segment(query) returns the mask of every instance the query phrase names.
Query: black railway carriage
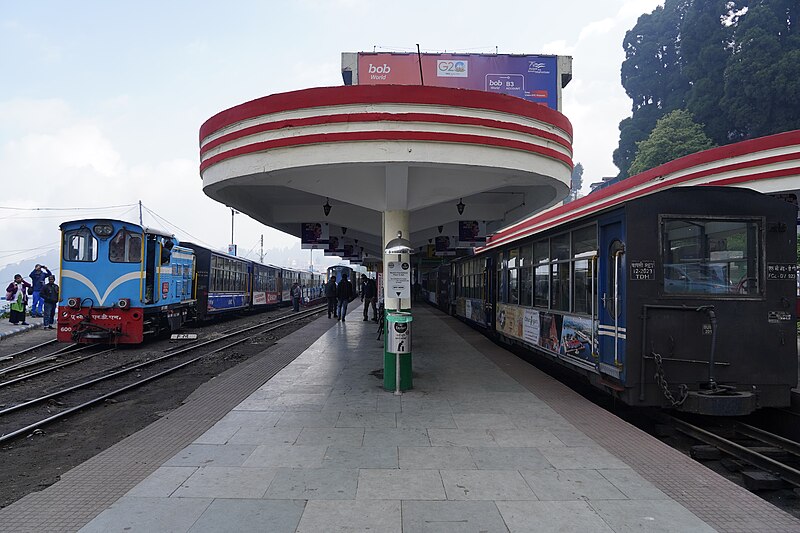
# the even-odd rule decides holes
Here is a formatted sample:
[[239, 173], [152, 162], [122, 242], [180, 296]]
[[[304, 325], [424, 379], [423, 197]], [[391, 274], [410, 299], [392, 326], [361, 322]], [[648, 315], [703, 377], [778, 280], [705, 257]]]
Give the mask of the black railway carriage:
[[515, 344], [551, 358], [587, 377], [592, 384], [633, 406], [665, 406], [703, 414], [740, 415], [760, 407], [789, 405], [790, 391], [797, 384], [797, 356], [795, 324], [795, 208], [787, 203], [747, 189], [714, 187], [679, 187], [645, 196], [572, 212], [566, 209], [534, 217], [514, 233], [502, 233], [474, 256], [455, 262], [453, 276], [456, 314], [503, 342]]

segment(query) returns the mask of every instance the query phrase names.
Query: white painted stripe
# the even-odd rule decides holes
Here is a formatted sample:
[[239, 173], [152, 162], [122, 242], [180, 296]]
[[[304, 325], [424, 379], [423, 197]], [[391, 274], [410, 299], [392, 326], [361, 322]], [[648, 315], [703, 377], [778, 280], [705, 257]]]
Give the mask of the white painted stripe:
[[494, 120], [537, 128], [558, 136], [571, 143], [573, 139], [566, 132], [550, 123], [511, 113], [493, 110], [479, 110], [472, 108], [463, 108], [455, 106], [393, 103], [389, 104], [372, 103], [368, 104], [349, 104], [336, 106], [307, 108], [262, 115], [241, 121], [224, 127], [212, 133], [201, 141], [201, 148], [210, 142], [224, 135], [245, 129], [254, 126], [287, 120], [366, 113], [420, 113]]
[[174, 252], [171, 254], [173, 258], [178, 259], [186, 260], [190, 260], [195, 257], [194, 256], [193, 254], [177, 252]]
[[262, 142], [267, 142], [292, 137], [309, 135], [366, 132], [387, 132], [402, 131], [467, 135], [474, 135], [521, 142], [537, 146], [549, 148], [571, 158], [573, 152], [560, 144], [532, 133], [525, 133], [486, 126], [467, 125], [446, 123], [414, 122], [380, 122], [355, 122], [293, 127], [290, 134], [284, 129], [256, 133], [248, 136], [235, 139], [215, 147], [202, 154], [201, 162], [210, 158], [234, 149]]
[[104, 305], [106, 299], [113, 290], [124, 282], [140, 279], [140, 272], [136, 271], [127, 273], [112, 281], [105, 291], [102, 297], [100, 295], [98, 289], [94, 284], [94, 283], [81, 273], [70, 270], [62, 270], [61, 277], [70, 278], [82, 283], [91, 291], [96, 298], [96, 305]]
[[615, 335], [613, 332], [605, 331], [599, 331], [598, 334], [600, 336], [616, 338], [624, 340], [626, 340], [626, 334], [624, 333], [620, 333], [619, 335]]

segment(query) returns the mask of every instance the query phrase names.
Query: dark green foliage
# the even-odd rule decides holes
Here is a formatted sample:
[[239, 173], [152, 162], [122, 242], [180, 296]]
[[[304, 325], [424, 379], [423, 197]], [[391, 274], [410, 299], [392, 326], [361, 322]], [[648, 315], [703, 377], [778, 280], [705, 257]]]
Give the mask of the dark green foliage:
[[623, 85], [633, 102], [631, 116], [620, 123], [620, 144], [614, 155], [614, 162], [620, 169], [620, 176], [625, 177], [636, 155], [638, 143], [648, 137], [660, 118], [677, 109], [687, 109], [713, 142], [720, 145], [800, 128], [800, 3], [796, 0], [666, 0], [665, 5], [639, 18], [636, 25], [626, 35], [623, 45], [626, 55], [621, 71]]
[[684, 110], [675, 110], [659, 120], [648, 138], [638, 144], [638, 153], [629, 170], [629, 175], [634, 175], [668, 162], [674, 159], [713, 147], [713, 143], [704, 133], [701, 126], [692, 119], [691, 113]]

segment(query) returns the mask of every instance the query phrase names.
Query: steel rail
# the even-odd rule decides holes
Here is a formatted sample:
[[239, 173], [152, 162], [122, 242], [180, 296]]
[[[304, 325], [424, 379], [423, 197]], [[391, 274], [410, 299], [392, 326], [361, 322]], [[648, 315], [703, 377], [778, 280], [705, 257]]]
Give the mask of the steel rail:
[[12, 359], [17, 356], [25, 354], [51, 344], [58, 342], [56, 338], [34, 346], [29, 347], [18, 352], [13, 353], [5, 356], [1, 356], [0, 360]]
[[677, 430], [700, 441], [713, 446], [730, 455], [753, 465], [761, 469], [779, 476], [786, 481], [800, 487], [800, 471], [775, 460], [708, 431], [673, 417], [671, 420]]
[[0, 382], [0, 388], [4, 387], [44, 374], [90, 359], [94, 357], [115, 351], [117, 348], [111, 348], [106, 350], [80, 357], [67, 361], [48, 366], [42, 369], [26, 373], [9, 380]]
[[777, 435], [747, 424], [739, 422], [735, 427], [736, 431], [741, 434], [751, 438], [781, 449], [797, 456], [800, 456], [800, 443], [795, 442]]
[[[200, 360], [208, 356], [236, 345], [245, 342], [255, 336], [277, 329], [297, 320], [320, 312], [325, 306], [320, 307], [303, 313], [290, 315], [270, 322], [274, 324], [253, 336], [239, 340], [164, 370], [153, 375], [110, 392], [42, 420], [0, 436], [0, 444], [27, 432], [38, 428], [121, 393], [140, 386]], [[140, 367], [175, 356], [177, 354], [171, 354], [146, 363], [100, 378], [86, 382], [28, 402], [0, 411], [0, 416], [23, 407], [36, 404], [48, 399], [79, 389]], [[256, 328], [250, 327], [242, 329], [239, 333], [262, 327], [266, 324], [261, 324]], [[231, 334], [213, 341], [217, 342], [235, 334]], [[186, 351], [199, 347], [199, 345], [190, 347]], [[292, 319], [287, 321], [287, 317]]]

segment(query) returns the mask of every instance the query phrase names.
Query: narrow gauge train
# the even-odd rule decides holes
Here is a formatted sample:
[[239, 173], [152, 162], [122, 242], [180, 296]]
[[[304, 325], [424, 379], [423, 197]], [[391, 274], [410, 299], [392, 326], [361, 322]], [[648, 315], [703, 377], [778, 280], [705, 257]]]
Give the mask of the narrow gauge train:
[[452, 283], [433, 270], [426, 281], [429, 299], [497, 340], [552, 359], [587, 378], [591, 384], [633, 406], [668, 407], [701, 414], [744, 415], [762, 407], [790, 405], [790, 390], [796, 385], [798, 360], [795, 325], [796, 241], [796, 206], [749, 189], [716, 187], [676, 187], [664, 191], [594, 206], [590, 203], [563, 206], [527, 220], [496, 235], [474, 255], [450, 264]]
[[327, 279], [330, 279], [332, 275], [337, 283], [342, 279], [343, 276], [351, 281], [355, 294], [356, 298], [360, 292], [360, 274], [367, 274], [367, 270], [365, 267], [358, 265], [334, 265], [327, 268]]
[[63, 223], [60, 227], [62, 233], [61, 252], [61, 296], [57, 317], [57, 339], [63, 342], [129, 344], [141, 343], [145, 335], [178, 330], [188, 321], [206, 321], [221, 315], [264, 308], [290, 302], [289, 290], [294, 280], [301, 284], [307, 302], [323, 296], [323, 275], [266, 265], [218, 252], [190, 243], [178, 243], [174, 236], [129, 222], [105, 219], [86, 219]]

